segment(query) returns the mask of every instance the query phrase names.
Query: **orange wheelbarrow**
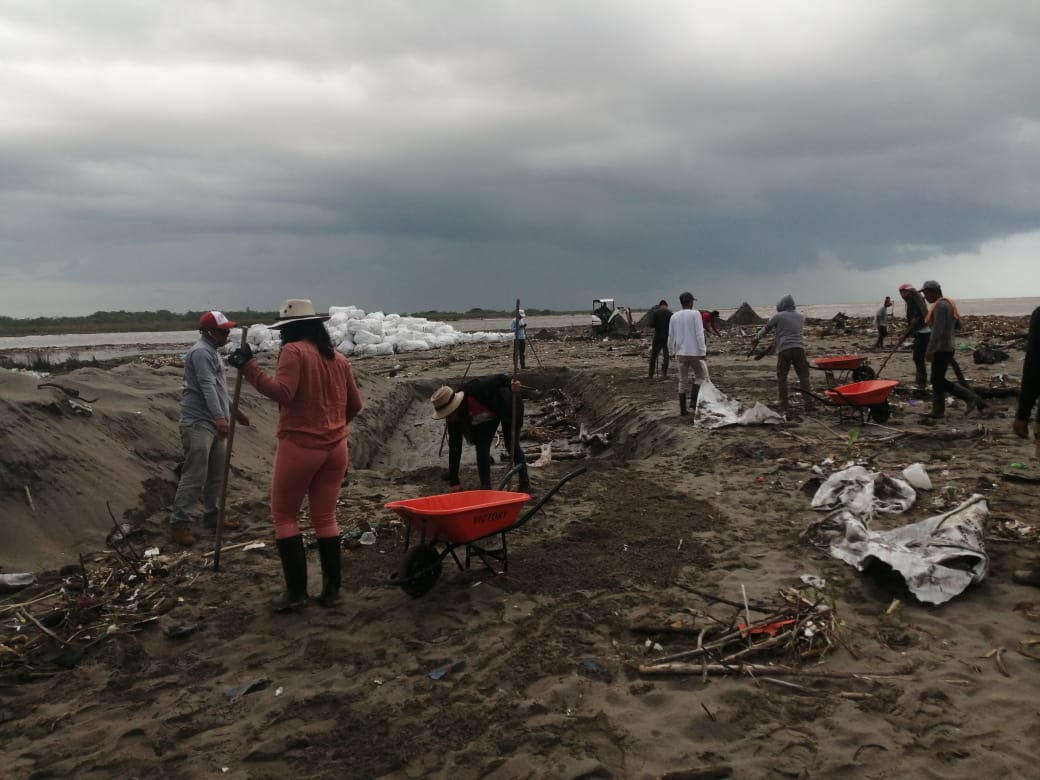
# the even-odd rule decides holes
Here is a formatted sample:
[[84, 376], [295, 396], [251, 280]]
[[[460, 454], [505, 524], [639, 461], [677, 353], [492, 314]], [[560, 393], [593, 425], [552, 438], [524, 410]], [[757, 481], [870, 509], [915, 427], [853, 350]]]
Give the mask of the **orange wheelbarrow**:
[[891, 415], [891, 409], [888, 399], [892, 391], [900, 382], [894, 380], [883, 380], [871, 379], [826, 389], [824, 397], [798, 388], [800, 392], [816, 399], [825, 405], [839, 408], [839, 419], [843, 420], [847, 413], [857, 414], [862, 425], [868, 418], [877, 423], [885, 423]]
[[[508, 569], [508, 552], [506, 534], [521, 527], [569, 480], [585, 472], [586, 468], [582, 467], [567, 474], [548, 491], [529, 509], [521, 515], [522, 506], [531, 498], [530, 494], [500, 490], [471, 490], [389, 502], [383, 505], [404, 519], [406, 525], [405, 554], [397, 570], [389, 579], [389, 584], [397, 586], [413, 597], [420, 597], [432, 588], [441, 575], [443, 560], [450, 555], [460, 570], [469, 570], [472, 559], [477, 558], [495, 574], [507, 573]], [[465, 556], [463, 561], [455, 551], [464, 547]], [[496, 546], [486, 546], [486, 540], [497, 540]], [[417, 544], [411, 545], [413, 532], [418, 535]], [[501, 571], [496, 570], [495, 563], [501, 564]]]

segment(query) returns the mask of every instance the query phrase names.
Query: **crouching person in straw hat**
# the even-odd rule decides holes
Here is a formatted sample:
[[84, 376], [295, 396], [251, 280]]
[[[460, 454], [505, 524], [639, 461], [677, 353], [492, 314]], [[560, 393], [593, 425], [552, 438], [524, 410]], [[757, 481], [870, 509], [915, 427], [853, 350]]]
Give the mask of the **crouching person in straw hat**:
[[271, 486], [271, 513], [285, 581], [285, 591], [271, 602], [276, 611], [288, 611], [303, 605], [308, 600], [306, 554], [297, 518], [304, 496], [308, 496], [311, 520], [317, 540], [322, 573], [322, 590], [317, 602], [327, 607], [338, 599], [341, 579], [340, 532], [334, 512], [348, 464], [348, 426], [362, 408], [363, 402], [347, 358], [335, 350], [323, 323], [329, 317], [316, 314], [311, 300], [285, 300], [280, 307], [279, 321], [268, 327], [280, 330], [282, 344], [275, 375], [268, 374], [258, 366], [248, 346], [237, 349], [228, 359], [258, 391], [279, 404], [278, 440]]
[[[206, 311], [199, 320], [200, 339], [185, 355], [179, 426], [184, 455], [178, 484], [169, 520], [172, 541], [186, 548], [194, 545], [196, 541], [191, 529], [192, 514], [201, 498], [203, 503], [205, 527], [215, 527], [218, 515], [225, 456], [225, 443], [229, 430], [230, 406], [227, 390], [225, 368], [218, 350], [227, 344], [230, 330], [236, 326], [221, 311]], [[225, 519], [223, 527], [231, 529], [239, 527], [236, 521]], [[238, 413], [237, 422], [244, 425], [250, 424], [246, 415]]]
[[[520, 381], [501, 374], [469, 380], [458, 392], [447, 386], [440, 387], [431, 397], [434, 408], [434, 419], [446, 420], [449, 446], [449, 483], [451, 492], [461, 490], [459, 471], [463, 439], [472, 444], [476, 452], [478, 475], [481, 489], [491, 489], [491, 446], [500, 425], [507, 451], [513, 453], [514, 463], [520, 466], [518, 488], [520, 492], [530, 492], [531, 487], [525, 457], [519, 441], [523, 417], [523, 405], [519, 395], [521, 388]], [[517, 415], [514, 426], [513, 409], [515, 405]]]

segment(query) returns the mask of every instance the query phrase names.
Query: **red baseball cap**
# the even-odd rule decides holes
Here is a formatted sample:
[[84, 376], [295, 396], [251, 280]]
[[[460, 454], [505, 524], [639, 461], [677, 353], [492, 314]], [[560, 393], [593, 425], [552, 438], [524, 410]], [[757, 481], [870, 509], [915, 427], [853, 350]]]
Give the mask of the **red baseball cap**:
[[199, 330], [217, 329], [229, 330], [235, 327], [237, 323], [230, 321], [221, 311], [213, 310], [202, 314], [199, 321]]

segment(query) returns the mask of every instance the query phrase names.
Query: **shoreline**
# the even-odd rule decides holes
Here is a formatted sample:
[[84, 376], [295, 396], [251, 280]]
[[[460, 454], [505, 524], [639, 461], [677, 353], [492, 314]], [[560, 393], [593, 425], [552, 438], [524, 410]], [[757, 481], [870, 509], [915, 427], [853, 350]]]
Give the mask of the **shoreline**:
[[[56, 363], [72, 360], [84, 362], [116, 360], [149, 355], [170, 355], [183, 352], [198, 338], [197, 331], [143, 331], [136, 333], [95, 333], [0, 337], [0, 358], [15, 364], [29, 364], [34, 357], [42, 355]], [[1031, 315], [1040, 304], [1040, 297], [1015, 298], [965, 298], [956, 303], [964, 317], [992, 317], [1013, 318]], [[839, 313], [845, 314], [852, 319], [874, 317], [875, 304], [810, 304], [797, 307], [810, 320], [827, 320]], [[527, 326], [529, 330], [548, 329], [583, 328], [589, 326], [589, 314], [547, 314], [527, 317]], [[509, 331], [509, 322], [496, 317], [443, 321], [461, 333]], [[773, 313], [774, 307], [751, 306], [760, 317], [767, 318]], [[902, 322], [902, 301], [895, 305], [891, 321]], [[632, 310], [632, 322], [639, 322], [646, 313], [641, 310]], [[720, 315], [724, 322], [737, 309], [719, 309]]]

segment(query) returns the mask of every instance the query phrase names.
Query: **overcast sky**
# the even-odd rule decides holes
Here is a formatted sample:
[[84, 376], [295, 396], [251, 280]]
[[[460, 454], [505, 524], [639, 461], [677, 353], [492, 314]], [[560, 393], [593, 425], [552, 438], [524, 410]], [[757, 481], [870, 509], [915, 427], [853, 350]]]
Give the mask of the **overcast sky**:
[[0, 316], [83, 314], [102, 309], [274, 309], [283, 297], [310, 297], [319, 308], [348, 304], [391, 312], [511, 307], [517, 297], [526, 308], [581, 309], [602, 295], [639, 308], [690, 289], [706, 307], [771, 302], [788, 292], [800, 303], [879, 301], [902, 282], [938, 278], [954, 298], [1040, 296], [1040, 2], [894, 1], [373, 0], [362, 2], [135, 0], [0, 0]]

